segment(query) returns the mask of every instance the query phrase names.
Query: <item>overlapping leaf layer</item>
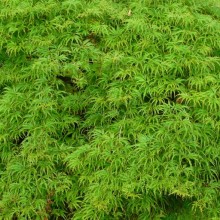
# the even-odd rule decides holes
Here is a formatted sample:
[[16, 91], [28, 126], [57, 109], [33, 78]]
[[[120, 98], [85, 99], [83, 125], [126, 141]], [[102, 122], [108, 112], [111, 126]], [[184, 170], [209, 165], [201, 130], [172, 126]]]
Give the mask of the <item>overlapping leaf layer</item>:
[[0, 0], [0, 219], [92, 219], [96, 220], [119, 219], [159, 219], [166, 215], [177, 203], [179, 208], [187, 202], [193, 210], [202, 212], [209, 217], [220, 217], [220, 47], [220, 1], [208, 0], [63, 0]]

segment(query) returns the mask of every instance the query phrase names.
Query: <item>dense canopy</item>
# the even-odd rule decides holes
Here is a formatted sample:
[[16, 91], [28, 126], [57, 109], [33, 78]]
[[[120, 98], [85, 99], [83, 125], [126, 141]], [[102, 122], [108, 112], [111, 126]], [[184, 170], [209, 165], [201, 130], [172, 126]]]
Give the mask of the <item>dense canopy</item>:
[[119, 219], [136, 220], [165, 219], [183, 210], [205, 218], [220, 217], [220, 40], [220, 0], [63, 0], [0, 0], [0, 219], [34, 219], [115, 220]]

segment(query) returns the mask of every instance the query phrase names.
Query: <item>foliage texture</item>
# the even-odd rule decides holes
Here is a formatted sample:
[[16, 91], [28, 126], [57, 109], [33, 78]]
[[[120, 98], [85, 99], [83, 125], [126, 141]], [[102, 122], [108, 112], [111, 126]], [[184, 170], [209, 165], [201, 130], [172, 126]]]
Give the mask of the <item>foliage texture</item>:
[[155, 219], [163, 219], [175, 207], [189, 206], [192, 211], [201, 213], [208, 218], [220, 218], [220, 48], [220, 2], [215, 0], [64, 0], [0, 0], [0, 219], [70, 219], [79, 220], [138, 219], [142, 220]]

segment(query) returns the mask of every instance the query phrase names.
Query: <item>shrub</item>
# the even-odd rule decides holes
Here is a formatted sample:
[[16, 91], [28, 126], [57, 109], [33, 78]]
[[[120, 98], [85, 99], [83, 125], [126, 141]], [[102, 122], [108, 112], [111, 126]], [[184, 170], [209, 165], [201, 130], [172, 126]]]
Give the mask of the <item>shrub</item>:
[[170, 212], [177, 203], [177, 210], [188, 203], [194, 212], [198, 211], [209, 217], [220, 217], [219, 189], [220, 169], [220, 33], [220, 6], [218, 1], [210, 0], [108, 0], [40, 0], [1, 0], [0, 5], [0, 138], [0, 213], [1, 219], [141, 219], [154, 219], [161, 218]]

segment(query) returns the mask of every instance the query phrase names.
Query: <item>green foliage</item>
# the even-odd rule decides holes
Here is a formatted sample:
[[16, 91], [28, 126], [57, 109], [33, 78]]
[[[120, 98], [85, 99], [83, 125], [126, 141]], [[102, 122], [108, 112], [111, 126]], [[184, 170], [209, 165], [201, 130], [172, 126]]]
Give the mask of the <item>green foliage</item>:
[[220, 218], [220, 155], [219, 151], [220, 143], [220, 5], [218, 0], [131, 0], [124, 1], [108, 0], [40, 0], [0, 0], [0, 164], [0, 219], [95, 219], [137, 219], [144, 220], [165, 218], [173, 209], [176, 203], [180, 207], [187, 203], [187, 209], [208, 219]]

